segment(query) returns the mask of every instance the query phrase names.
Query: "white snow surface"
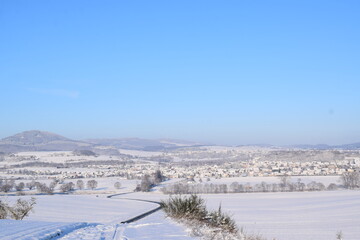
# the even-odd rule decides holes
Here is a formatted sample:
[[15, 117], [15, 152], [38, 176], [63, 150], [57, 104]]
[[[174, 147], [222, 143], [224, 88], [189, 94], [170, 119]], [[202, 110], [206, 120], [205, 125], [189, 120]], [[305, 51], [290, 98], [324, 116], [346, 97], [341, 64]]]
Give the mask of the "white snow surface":
[[[124, 199], [108, 198], [104, 195], [78, 195], [36, 195], [36, 204], [34, 209], [34, 213], [30, 214], [27, 220], [55, 222], [79, 222], [104, 223], [121, 222], [157, 207], [157, 205], [152, 203], [126, 200]], [[13, 202], [20, 197], [13, 196], [6, 199], [9, 202]], [[27, 199], [31, 196], [21, 197]]]
[[[123, 240], [144, 239], [192, 239], [186, 235], [185, 227], [174, 223], [171, 219], [165, 218], [161, 211], [155, 213], [131, 224], [119, 224], [120, 222], [157, 207], [157, 204], [130, 200], [124, 198], [155, 200], [166, 199], [170, 196], [162, 194], [158, 190], [148, 193], [134, 193], [127, 195], [121, 195], [110, 199], [103, 195], [67, 195], [57, 194], [52, 196], [42, 195], [36, 195], [37, 203], [34, 213], [24, 221], [0, 220], [0, 239], [12, 240], [35, 239], [51, 239], [48, 237], [61, 233], [61, 238], [57, 237], [54, 239], [94, 239], [119, 239]], [[239, 227], [243, 227], [248, 234], [259, 234], [269, 240], [329, 240], [336, 239], [336, 233], [342, 231], [345, 240], [359, 240], [360, 232], [360, 190], [338, 190], [337, 191], [307, 192], [248, 193], [214, 194], [206, 194], [200, 195], [206, 200], [206, 204], [209, 209], [217, 209], [221, 203], [222, 210], [232, 215]], [[4, 199], [9, 202], [14, 202], [19, 196], [9, 196]], [[334, 179], [322, 179], [326, 182]], [[247, 179], [246, 182], [253, 182]]]
[[0, 220], [0, 239], [5, 240], [43, 240], [52, 239], [62, 234], [66, 234], [66, 233], [74, 230], [80, 228], [87, 226], [89, 224], [83, 223], [71, 223], [49, 222], [45, 222], [22, 220], [24, 221], [8, 220]]
[[[276, 183], [280, 183], [280, 177], [272, 176], [268, 176], [270, 177], [242, 177], [222, 178], [220, 179], [210, 178], [210, 181], [206, 181], [205, 179], [201, 179], [203, 180], [203, 184], [207, 183], [212, 184], [210, 183], [219, 184], [227, 184], [229, 185], [234, 182], [237, 182], [241, 184], [246, 184], [248, 183], [252, 185], [257, 184], [261, 184], [259, 183], [264, 182], [268, 184]], [[330, 183], [341, 184], [340, 177], [341, 176], [290, 176], [289, 179], [290, 182], [295, 183], [300, 179], [303, 183], [307, 184], [313, 181], [323, 183], [327, 187]], [[200, 179], [196, 179], [197, 181]]]
[[[147, 217], [133, 223], [127, 224], [121, 224], [122, 221], [127, 220], [157, 207], [157, 204], [126, 199], [120, 199], [120, 197], [130, 197], [132, 196], [123, 195], [110, 199], [103, 196], [55, 195], [53, 196], [37, 196], [37, 205], [35, 211], [30, 217], [23, 221], [7, 220], [0, 220], [0, 239], [9, 240], [38, 240], [53, 239], [80, 240], [105, 240], [116, 239], [120, 240], [143, 239], [191, 239], [184, 230], [184, 227], [177, 224], [164, 216], [163, 212], [159, 211]], [[18, 197], [8, 197], [6, 201], [11, 202]]]
[[151, 239], [164, 240], [171, 239], [188, 240], [193, 239], [187, 235], [182, 226], [180, 226], [169, 219], [166, 219], [162, 212], [157, 212], [136, 222], [128, 224], [121, 224], [101, 225], [91, 226], [79, 229], [68, 234], [59, 239], [68, 240], [93, 240], [97, 239], [106, 240], [114, 239], [121, 240], [132, 240]]
[[254, 234], [259, 234], [267, 239], [286, 240], [327, 240], [336, 239], [336, 233], [342, 231], [344, 240], [359, 240], [360, 232], [360, 191], [342, 190], [337, 191], [309, 192], [275, 193], [267, 193], [221, 194], [201, 195], [206, 201], [208, 207], [212, 209], [217, 209], [221, 203], [222, 211], [230, 213], [240, 227], [244, 227], [246, 232]]

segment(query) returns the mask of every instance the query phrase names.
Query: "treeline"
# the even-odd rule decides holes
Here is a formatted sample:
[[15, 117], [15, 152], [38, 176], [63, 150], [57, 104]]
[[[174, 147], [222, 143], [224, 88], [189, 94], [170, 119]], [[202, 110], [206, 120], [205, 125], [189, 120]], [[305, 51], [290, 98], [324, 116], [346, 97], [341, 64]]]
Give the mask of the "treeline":
[[[0, 180], [0, 192], [9, 193], [7, 192], [15, 191], [17, 195], [25, 195], [24, 190], [28, 189], [29, 190], [35, 190], [39, 193], [44, 194], [54, 194], [56, 188], [58, 185], [58, 190], [63, 193], [67, 193], [71, 192], [75, 190], [81, 190], [85, 189], [85, 183], [83, 180], [79, 180], [75, 183], [71, 182], [65, 182], [61, 180], [54, 180], [48, 184], [39, 182], [34, 180], [25, 184], [24, 182], [20, 182], [16, 184], [14, 180]], [[87, 189], [93, 190], [97, 188], [98, 184], [97, 180], [87, 180], [86, 185]], [[115, 188], [121, 188], [121, 183], [115, 183]]]
[[282, 179], [279, 183], [271, 183], [261, 182], [261, 183], [252, 185], [248, 183], [246, 184], [242, 184], [238, 182], [234, 182], [229, 185], [228, 184], [198, 183], [198, 184], [183, 182], [177, 183], [163, 187], [161, 190], [164, 194], [205, 194], [228, 193], [242, 193], [265, 192], [290, 192], [313, 191], [335, 190], [339, 188], [339, 186], [333, 183], [326, 186], [322, 183], [313, 181], [307, 184], [304, 183], [299, 180], [294, 183], [290, 182], [287, 178], [286, 180]]
[[34, 167], [47, 167], [62, 168], [83, 167], [95, 166], [99, 165], [120, 166], [124, 166], [127, 164], [134, 164], [134, 161], [130, 160], [97, 160], [93, 161], [88, 161], [74, 162], [62, 163], [44, 162], [40, 161], [28, 162], [19, 164], [15, 164], [7, 167], [11, 168], [15, 168]]
[[139, 192], [137, 191], [148, 192], [154, 187], [158, 184], [166, 180], [166, 178], [162, 173], [160, 170], [156, 170], [153, 174], [149, 175], [147, 174], [142, 177], [140, 184], [138, 184], [134, 190], [134, 191]]

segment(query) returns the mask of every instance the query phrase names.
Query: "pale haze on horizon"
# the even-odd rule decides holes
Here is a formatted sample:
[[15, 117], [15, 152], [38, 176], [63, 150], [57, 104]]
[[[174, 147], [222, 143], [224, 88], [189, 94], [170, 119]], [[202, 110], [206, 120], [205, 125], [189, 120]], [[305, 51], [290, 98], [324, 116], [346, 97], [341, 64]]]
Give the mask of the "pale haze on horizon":
[[0, 96], [1, 120], [0, 139], [23, 131], [37, 129], [56, 133], [73, 139], [134, 137], [155, 139], [170, 138], [231, 145], [266, 143], [278, 145], [303, 144], [340, 144], [360, 142], [360, 27], [359, 2], [327, 0], [313, 1], [135, 1], [128, 2], [118, 1], [13, 1], [8, 0], [0, 2], [0, 70], [1, 92]]

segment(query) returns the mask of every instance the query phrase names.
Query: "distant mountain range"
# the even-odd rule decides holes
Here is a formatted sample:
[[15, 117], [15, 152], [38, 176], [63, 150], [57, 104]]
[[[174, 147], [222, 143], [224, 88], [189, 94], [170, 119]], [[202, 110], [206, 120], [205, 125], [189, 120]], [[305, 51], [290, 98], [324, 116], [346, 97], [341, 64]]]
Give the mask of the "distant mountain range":
[[32, 151], [70, 151], [78, 149], [87, 149], [92, 147], [92, 144], [81, 141], [72, 140], [57, 134], [52, 133], [43, 131], [34, 130], [32, 131], [28, 131], [22, 132], [12, 136], [0, 140], [0, 152], [9, 152]]
[[[115, 154], [119, 153], [118, 149], [124, 149], [150, 151], [158, 151], [169, 150], [186, 147], [192, 147], [205, 145], [198, 143], [189, 141], [169, 139], [160, 139], [156, 140], [135, 138], [95, 139], [77, 140], [73, 140], [54, 133], [36, 130], [32, 130], [19, 133], [9, 137], [4, 138], [0, 140], [0, 152], [10, 153], [11, 152], [34, 151], [63, 151], [86, 150], [90, 150], [102, 154], [106, 153], [111, 154]], [[360, 143], [355, 143], [351, 144], [332, 146], [324, 144], [312, 145], [294, 145], [283, 147], [286, 148], [309, 149], [325, 150], [330, 149], [359, 150], [360, 148]], [[257, 145], [245, 145], [245, 146], [268, 147], [277, 147], [267, 144], [261, 144]]]
[[125, 149], [149, 151], [154, 151], [167, 150], [185, 147], [199, 146], [201, 144], [193, 142], [180, 140], [166, 139], [152, 140], [148, 139], [132, 138], [106, 139], [89, 139], [80, 141], [70, 139], [54, 133], [36, 130], [32, 130], [19, 133], [9, 137], [4, 138], [0, 140], [0, 152], [10, 153], [8, 152], [35, 151], [63, 151], [86, 150], [92, 150], [95, 152], [100, 152], [104, 153], [104, 148], [108, 152], [110, 151], [114, 153], [119, 149]]
[[307, 144], [299, 144], [293, 145], [279, 146], [268, 144], [253, 144], [243, 145], [239, 145], [239, 147], [244, 146], [251, 146], [263, 148], [279, 148], [288, 149], [286, 148], [295, 149], [305, 149], [324, 150], [338, 149], [345, 150], [360, 150], [360, 143], [353, 143], [351, 144], [336, 145], [318, 144], [313, 144], [315, 145]]
[[294, 145], [288, 146], [292, 148], [309, 149], [316, 149], [320, 150], [335, 149], [352, 150], [360, 150], [360, 142], [358, 143], [347, 144], [339, 145], [330, 145], [324, 144], [310, 145], [306, 144], [298, 145]]

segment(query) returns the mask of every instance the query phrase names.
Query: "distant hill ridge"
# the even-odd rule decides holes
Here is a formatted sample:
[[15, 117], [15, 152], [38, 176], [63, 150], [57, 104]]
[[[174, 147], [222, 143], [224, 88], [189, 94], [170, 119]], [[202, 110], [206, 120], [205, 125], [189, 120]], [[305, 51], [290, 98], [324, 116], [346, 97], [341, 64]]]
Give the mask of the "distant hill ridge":
[[33, 151], [72, 151], [74, 150], [91, 148], [92, 144], [80, 141], [72, 140], [57, 134], [49, 132], [37, 130], [31, 130], [22, 132], [9, 137], [3, 138], [0, 142], [0, 152], [4, 152], [8, 153], [10, 152]]
[[60, 135], [49, 132], [36, 130], [32, 130], [30, 131], [25, 131], [3, 139], [1, 141], [2, 143], [6, 143], [18, 145], [29, 145], [44, 144], [49, 143], [55, 141], [71, 141], [71, 140], [67, 138]]
[[32, 151], [63, 151], [86, 150], [91, 150], [98, 153], [105, 153], [104, 150], [100, 150], [99, 146], [109, 146], [114, 148], [109, 150], [113, 154], [119, 151], [115, 149], [129, 149], [133, 150], [156, 151], [166, 150], [200, 145], [199, 143], [181, 140], [163, 139], [156, 140], [136, 138], [126, 138], [104, 139], [90, 139], [81, 141], [77, 140], [73, 140], [57, 134], [49, 132], [36, 130], [22, 132], [9, 137], [4, 138], [0, 140], [0, 152], [4, 152], [9, 153], [9, 152]]
[[[8, 152], [35, 151], [63, 151], [86, 150], [91, 150], [98, 154], [114, 154], [119, 153], [118, 149], [123, 149], [149, 151], [158, 151], [175, 149], [180, 148], [202, 146], [203, 144], [184, 140], [164, 139], [152, 139], [130, 138], [96, 139], [90, 139], [81, 141], [77, 140], [73, 140], [57, 134], [49, 132], [36, 130], [22, 132], [9, 137], [3, 138], [0, 142], [0, 152], [10, 153]], [[329, 149], [333, 149], [356, 150], [360, 149], [360, 143], [344, 144], [345, 145], [330, 146], [325, 144], [311, 145], [300, 145], [284, 146], [284, 148], [311, 149], [325, 150]], [[273, 145], [264, 144], [259, 145], [246, 145], [244, 146], [265, 147], [270, 147]], [[110, 147], [108, 150], [104, 150], [103, 146]]]

